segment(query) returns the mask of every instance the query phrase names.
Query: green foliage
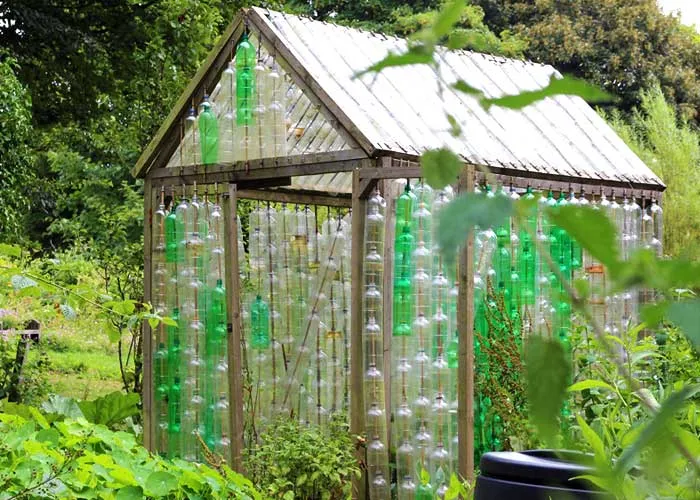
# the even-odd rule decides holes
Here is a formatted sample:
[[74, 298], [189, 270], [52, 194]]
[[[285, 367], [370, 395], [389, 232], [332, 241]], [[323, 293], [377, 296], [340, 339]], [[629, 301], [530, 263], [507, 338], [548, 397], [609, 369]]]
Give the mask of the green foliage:
[[32, 356], [27, 358], [22, 368], [20, 377], [16, 377], [16, 355], [21, 336], [13, 331], [0, 332], [0, 400], [7, 397], [11, 394], [16, 394], [19, 398], [18, 402], [33, 404], [39, 403], [49, 391], [49, 383], [46, 372], [50, 365], [46, 352], [45, 347], [41, 342], [36, 345], [31, 345], [30, 350], [36, 351]]
[[257, 499], [262, 498], [248, 480], [223, 465], [218, 470], [177, 460], [171, 462], [152, 456], [137, 443], [134, 435], [123, 432], [113, 432], [101, 425], [90, 424], [83, 419], [50, 422], [35, 412], [33, 422], [17, 415], [0, 414], [0, 498], [71, 498], [138, 499], [145, 498], [184, 499]]
[[438, 243], [445, 260], [446, 268], [451, 269], [456, 259], [456, 255], [465, 244], [465, 237], [475, 226], [486, 227], [497, 227], [505, 219], [510, 216], [514, 205], [508, 197], [499, 197], [489, 198], [482, 194], [466, 193], [459, 196], [440, 211], [438, 218]]
[[[495, 34], [484, 24], [484, 12], [480, 7], [461, 0], [444, 2], [440, 0], [404, 1], [390, 0], [370, 0], [359, 2], [344, 0], [322, 0], [311, 3], [300, 0], [293, 0], [285, 6], [294, 11], [309, 15], [317, 19], [330, 20], [388, 34], [411, 38], [423, 48], [428, 47], [430, 53], [435, 44], [439, 43], [453, 49], [469, 49], [512, 57], [521, 57], [527, 45], [525, 40], [507, 29]], [[417, 57], [410, 59], [415, 63], [419, 62]]]
[[655, 0], [573, 0], [564, 2], [552, 1], [502, 0], [474, 0], [486, 13], [485, 23], [494, 31], [509, 29], [528, 41], [527, 57], [553, 65], [562, 71], [585, 79], [620, 97], [622, 109], [629, 110], [640, 103], [644, 91], [658, 80], [664, 93], [685, 116], [696, 117], [700, 104], [700, 41], [693, 29], [681, 25], [678, 19], [662, 14]]
[[354, 445], [346, 424], [339, 419], [335, 419], [327, 430], [304, 426], [295, 421], [279, 421], [268, 427], [260, 437], [259, 447], [249, 451], [245, 459], [245, 467], [252, 480], [261, 490], [272, 498], [310, 500], [350, 498], [351, 478], [361, 472], [353, 453]]
[[559, 95], [576, 95], [591, 103], [609, 102], [614, 100], [613, 96], [603, 91], [598, 87], [587, 82], [570, 76], [558, 77], [552, 74], [549, 84], [541, 89], [533, 91], [525, 91], [515, 95], [511, 95], [495, 98], [482, 98], [481, 103], [486, 109], [494, 105], [511, 109], [521, 109], [531, 104], [548, 97]]
[[550, 445], [554, 444], [558, 429], [558, 414], [565, 399], [566, 391], [570, 377], [571, 367], [563, 346], [559, 340], [537, 336], [530, 336], [527, 341], [525, 352], [525, 371], [527, 383], [527, 395], [530, 417], [533, 423], [538, 429], [543, 440]]
[[658, 87], [641, 93], [641, 104], [628, 121], [620, 113], [610, 113], [607, 117], [614, 128], [627, 143], [654, 172], [659, 175], [667, 186], [663, 201], [664, 221], [663, 247], [666, 254], [676, 257], [683, 257], [694, 260], [700, 259], [700, 199], [697, 192], [697, 186], [700, 182], [700, 133], [697, 129], [678, 117], [671, 105], [667, 103]]
[[459, 157], [449, 150], [445, 148], [441, 148], [435, 150], [427, 151], [421, 155], [420, 161], [424, 179], [433, 189], [441, 189], [454, 182], [458, 175], [463, 170], [463, 162]]
[[14, 59], [3, 59], [4, 54], [0, 51], [0, 238], [4, 241], [17, 241], [23, 239], [22, 230], [24, 215], [29, 209], [29, 200], [27, 188], [35, 178], [32, 166], [32, 153], [30, 147], [32, 132], [31, 104], [28, 92], [15, 75], [16, 65]]

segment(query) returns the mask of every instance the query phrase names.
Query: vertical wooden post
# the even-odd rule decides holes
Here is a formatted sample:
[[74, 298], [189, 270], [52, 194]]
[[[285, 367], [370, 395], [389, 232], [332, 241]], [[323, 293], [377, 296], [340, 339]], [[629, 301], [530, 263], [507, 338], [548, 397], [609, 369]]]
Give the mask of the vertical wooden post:
[[243, 426], [244, 421], [243, 410], [243, 382], [241, 346], [240, 297], [240, 278], [238, 264], [237, 192], [237, 186], [230, 182], [224, 205], [225, 232], [226, 278], [228, 328], [227, 343], [229, 395], [229, 427], [231, 435], [231, 441], [229, 462], [233, 470], [243, 473], [242, 454], [244, 445]]
[[[145, 448], [152, 452], [155, 451], [155, 419], [153, 413], [153, 399], [154, 395], [152, 362], [153, 354], [153, 344], [152, 331], [148, 321], [144, 321], [142, 327], [143, 340], [142, 393], [143, 419], [143, 443]], [[152, 212], [154, 194], [151, 180], [147, 178], [144, 183], [144, 303], [150, 303], [152, 299]]]
[[[363, 276], [363, 256], [365, 228], [366, 199], [360, 198], [360, 170], [353, 170], [351, 249], [351, 305], [352, 303], [350, 328], [351, 342], [351, 356], [350, 388], [351, 392], [350, 423], [350, 431], [352, 436], [365, 436], [365, 411], [363, 385], [364, 362], [363, 357], [363, 312], [362, 308], [364, 287]], [[362, 474], [360, 478], [352, 477], [352, 498], [356, 500], [365, 500], [367, 495], [367, 476], [364, 466], [366, 462], [366, 446], [357, 446], [356, 456], [362, 467]]]
[[[474, 253], [474, 231], [470, 230], [467, 236], [467, 243], [460, 253], [458, 269], [458, 303], [457, 314], [459, 338], [458, 365], [458, 383], [457, 388], [458, 400], [459, 472], [462, 477], [468, 480], [474, 480], [474, 330], [474, 288], [473, 275]], [[474, 188], [474, 169], [472, 165], [468, 165], [460, 178], [459, 188], [462, 193], [472, 192]]]
[[383, 337], [383, 362], [385, 405], [387, 436], [387, 449], [392, 450], [391, 404], [392, 398], [391, 384], [392, 366], [391, 361], [393, 306], [393, 264], [395, 231], [394, 210], [394, 204], [395, 200], [392, 180], [384, 179], [382, 184], [383, 188], [383, 195], [386, 200], [384, 227], [383, 265], [384, 267], [382, 295], [383, 305], [382, 331]]

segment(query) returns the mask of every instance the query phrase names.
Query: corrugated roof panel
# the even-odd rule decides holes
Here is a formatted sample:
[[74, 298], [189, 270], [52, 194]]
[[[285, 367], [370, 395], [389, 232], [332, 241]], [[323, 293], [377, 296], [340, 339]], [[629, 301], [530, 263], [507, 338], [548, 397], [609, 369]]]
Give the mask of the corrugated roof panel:
[[[578, 178], [588, 178], [625, 183], [630, 181], [659, 186], [662, 182], [634, 154], [591, 107], [578, 97], [555, 96], [518, 111], [494, 107], [484, 111], [474, 98], [450, 89], [448, 85], [459, 79], [493, 97], [544, 87], [556, 70], [549, 66], [463, 51], [443, 52], [439, 54], [442, 79], [427, 65], [389, 68], [377, 75], [353, 76], [392, 52], [402, 52], [407, 45], [405, 40], [256, 8], [258, 14], [266, 16], [284, 43], [317, 82], [375, 148], [417, 155], [426, 149], [447, 145], [472, 162], [542, 174], [552, 174]], [[463, 137], [456, 139], [450, 135], [446, 112], [451, 113], [463, 128]]]

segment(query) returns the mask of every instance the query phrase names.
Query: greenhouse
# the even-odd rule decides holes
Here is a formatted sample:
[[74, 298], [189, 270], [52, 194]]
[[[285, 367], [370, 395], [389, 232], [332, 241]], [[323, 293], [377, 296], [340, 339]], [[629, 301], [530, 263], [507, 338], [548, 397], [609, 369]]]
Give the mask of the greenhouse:
[[[500, 449], [499, 415], [490, 410], [490, 400], [475, 391], [474, 373], [502, 369], [487, 356], [490, 335], [551, 335], [567, 343], [571, 309], [534, 246], [531, 234], [538, 235], [565, 277], [588, 279], [593, 313], [612, 335], [633, 323], [646, 292], [607, 293], [604, 267], [582, 251], [574, 239], [539, 215], [529, 218], [530, 232], [507, 222], [496, 228], [479, 228], [453, 270], [443, 260], [435, 244], [436, 215], [457, 193], [479, 190], [489, 196], [530, 197], [543, 206], [590, 204], [606, 211], [621, 230], [621, 255], [644, 246], [661, 253], [663, 184], [581, 97], [553, 96], [518, 111], [494, 106], [485, 110], [475, 99], [449, 85], [461, 80], [492, 98], [542, 88], [558, 73], [551, 66], [458, 50], [437, 52], [439, 72], [426, 65], [390, 68], [376, 74], [356, 75], [389, 54], [407, 50], [405, 40], [253, 7], [240, 12], [188, 86], [133, 170], [145, 185], [145, 291], [157, 314], [175, 319], [144, 336], [145, 446], [166, 456], [200, 462], [210, 451], [224, 456], [234, 468], [241, 469], [244, 449], [254, 449], [260, 431], [275, 418], [293, 418], [306, 425], [327, 426], [332, 419], [348, 419], [351, 433], [365, 438], [357, 453], [366, 467], [353, 489], [355, 498], [389, 499], [393, 482], [399, 499], [442, 496], [453, 471], [470, 478], [480, 453]], [[434, 191], [421, 178], [420, 155], [441, 146], [460, 154], [465, 166], [458, 185]], [[450, 133], [448, 112], [463, 131], [459, 138]], [[488, 180], [479, 167], [486, 167], [497, 181]]]

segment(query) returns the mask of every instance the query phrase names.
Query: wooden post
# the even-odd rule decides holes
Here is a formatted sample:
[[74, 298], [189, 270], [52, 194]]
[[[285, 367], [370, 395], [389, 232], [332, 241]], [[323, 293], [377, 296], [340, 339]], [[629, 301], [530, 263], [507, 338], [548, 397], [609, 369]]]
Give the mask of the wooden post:
[[[366, 199], [360, 198], [360, 179], [359, 170], [354, 170], [353, 176], [351, 247], [351, 281], [352, 285], [351, 298], [352, 305], [350, 330], [351, 340], [351, 362], [350, 383], [351, 397], [350, 420], [350, 431], [352, 436], [365, 436], [365, 411], [363, 387], [363, 373], [364, 369], [363, 350], [363, 312], [362, 307], [364, 286], [363, 279], [363, 265], [364, 233], [366, 206]], [[361, 466], [362, 474], [360, 478], [352, 477], [352, 499], [357, 500], [365, 500], [367, 496], [367, 476], [365, 468], [366, 460], [366, 448], [364, 444], [356, 448], [356, 457]]]
[[228, 187], [228, 193], [224, 205], [225, 232], [226, 278], [228, 326], [227, 345], [229, 393], [229, 427], [231, 435], [231, 441], [229, 462], [233, 470], [243, 473], [242, 454], [244, 443], [243, 428], [244, 424], [243, 405], [243, 382], [241, 346], [240, 293], [240, 278], [238, 264], [237, 192], [237, 185], [230, 183]]
[[[147, 320], [142, 323], [143, 344], [143, 372], [142, 395], [143, 417], [143, 443], [145, 448], [152, 452], [155, 451], [155, 421], [153, 413], [153, 399], [154, 395], [152, 362], [153, 354], [153, 345], [152, 330]], [[147, 178], [144, 183], [144, 303], [151, 303], [152, 297], [152, 222], [153, 192], [151, 180]]]
[[[474, 323], [474, 284], [473, 280], [474, 248], [474, 233], [471, 229], [467, 236], [467, 242], [460, 254], [458, 269], [458, 303], [457, 314], [459, 337], [458, 366], [458, 381], [457, 390], [458, 400], [459, 474], [464, 478], [470, 481], [474, 479], [474, 335], [473, 327]], [[459, 188], [462, 193], [472, 192], [474, 187], [474, 166], [468, 165], [460, 178]]]

